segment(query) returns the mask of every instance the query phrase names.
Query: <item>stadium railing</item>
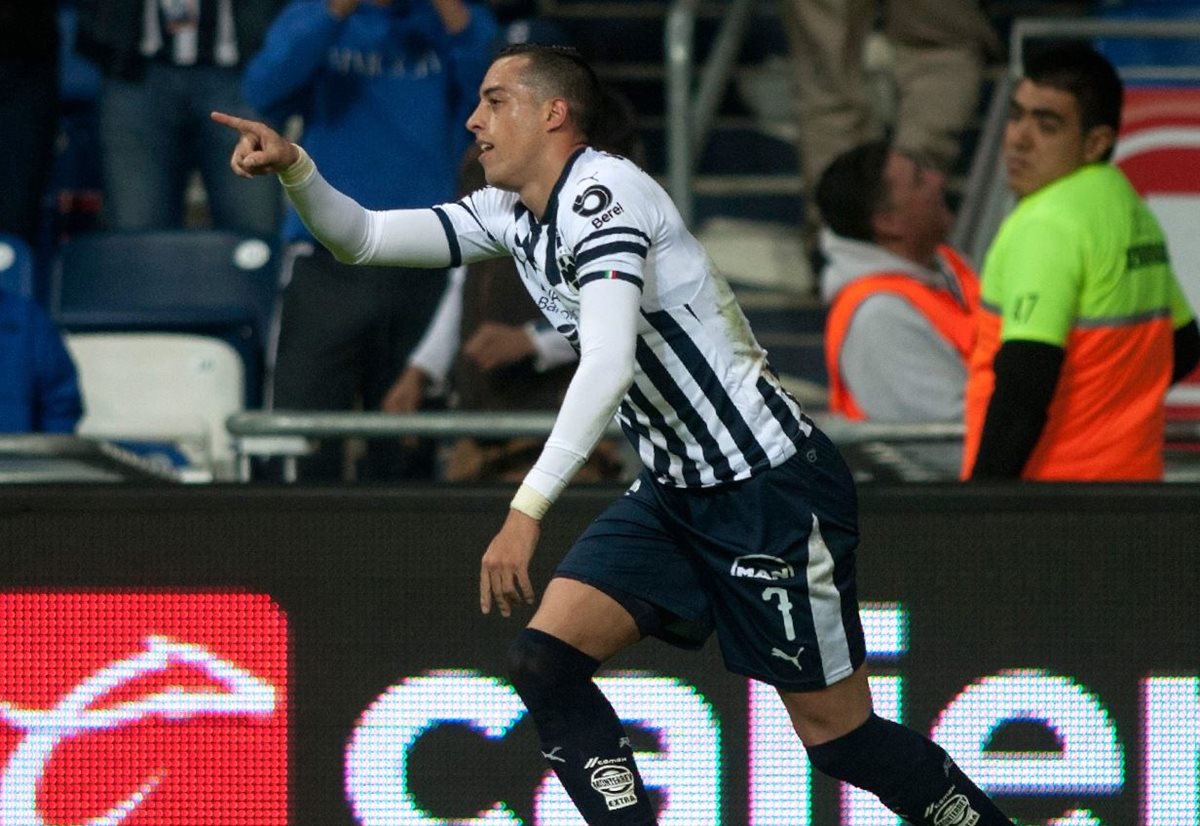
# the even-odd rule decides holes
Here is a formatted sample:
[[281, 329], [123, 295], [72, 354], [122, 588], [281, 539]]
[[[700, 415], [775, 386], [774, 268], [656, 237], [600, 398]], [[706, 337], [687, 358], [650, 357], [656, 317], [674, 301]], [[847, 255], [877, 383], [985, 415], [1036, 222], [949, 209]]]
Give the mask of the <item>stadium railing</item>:
[[[243, 482], [251, 482], [254, 459], [281, 458], [284, 482], [298, 482], [297, 460], [314, 450], [314, 441], [329, 438], [389, 438], [420, 437], [440, 439], [475, 437], [494, 439], [548, 436], [556, 419], [554, 413], [521, 413], [449, 411], [396, 414], [377, 412], [324, 413], [293, 411], [246, 411], [233, 414], [226, 421], [237, 460], [237, 478]], [[945, 422], [899, 423], [855, 422], [836, 416], [813, 414], [810, 418], [839, 446], [860, 481], [918, 482], [952, 481], [957, 479], [963, 430], [961, 423]], [[1200, 482], [1200, 454], [1191, 448], [1200, 444], [1200, 420], [1166, 422], [1167, 460], [1167, 482]], [[605, 435], [624, 438], [614, 422]]]
[[[555, 421], [554, 413], [513, 413], [452, 411], [446, 412], [421, 412], [401, 415], [377, 412], [325, 413], [277, 411], [273, 412], [247, 411], [232, 414], [226, 422], [238, 459], [238, 477], [243, 481], [250, 481], [252, 459], [278, 457], [283, 459], [285, 482], [298, 480], [296, 460], [312, 451], [312, 441], [327, 438], [392, 438], [415, 437], [438, 438], [479, 437], [494, 439], [548, 436]], [[841, 445], [886, 441], [923, 442], [957, 442], [961, 440], [962, 426], [953, 423], [882, 424], [853, 422], [814, 416], [819, 427]], [[613, 423], [607, 435], [623, 438], [620, 429]]]

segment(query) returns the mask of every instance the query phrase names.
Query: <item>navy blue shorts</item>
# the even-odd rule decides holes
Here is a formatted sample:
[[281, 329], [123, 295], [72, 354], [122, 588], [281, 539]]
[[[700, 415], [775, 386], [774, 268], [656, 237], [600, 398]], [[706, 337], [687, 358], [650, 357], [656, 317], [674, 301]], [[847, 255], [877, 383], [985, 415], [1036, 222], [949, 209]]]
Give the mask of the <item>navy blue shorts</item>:
[[852, 476], [832, 443], [817, 429], [787, 463], [743, 481], [706, 489], [680, 489], [660, 485], [647, 470], [587, 528], [561, 562], [554, 575], [583, 581], [609, 594], [629, 610], [644, 633], [684, 647], [700, 647], [715, 628], [726, 666], [732, 671], [790, 691], [817, 690], [845, 678], [864, 662], [865, 646], [856, 597], [857, 500]]

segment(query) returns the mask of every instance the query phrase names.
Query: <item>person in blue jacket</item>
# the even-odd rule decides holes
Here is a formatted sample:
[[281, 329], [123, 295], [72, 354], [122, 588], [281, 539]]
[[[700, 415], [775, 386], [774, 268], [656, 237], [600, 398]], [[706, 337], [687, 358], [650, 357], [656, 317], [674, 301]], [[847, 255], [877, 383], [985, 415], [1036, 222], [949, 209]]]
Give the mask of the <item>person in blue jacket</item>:
[[84, 411], [75, 366], [58, 331], [47, 315], [35, 302], [14, 293], [0, 290], [0, 433], [26, 433], [31, 432], [72, 433]]
[[[293, 0], [270, 27], [264, 47], [247, 65], [242, 88], [251, 105], [279, 124], [294, 114], [303, 117], [303, 143], [333, 184], [368, 208], [418, 207], [454, 198], [458, 163], [471, 138], [463, 126], [491, 58], [489, 47], [499, 30], [487, 5], [459, 0]], [[428, 271], [394, 267], [352, 268], [339, 262], [314, 239], [290, 208], [281, 231], [290, 255], [284, 260], [282, 305], [269, 405], [278, 410], [330, 411], [379, 408], [435, 310], [446, 279]], [[364, 478], [424, 477], [432, 473], [432, 452], [405, 450], [394, 441], [372, 443], [357, 476]], [[341, 479], [344, 465], [341, 445], [333, 442], [300, 464], [301, 479]]]

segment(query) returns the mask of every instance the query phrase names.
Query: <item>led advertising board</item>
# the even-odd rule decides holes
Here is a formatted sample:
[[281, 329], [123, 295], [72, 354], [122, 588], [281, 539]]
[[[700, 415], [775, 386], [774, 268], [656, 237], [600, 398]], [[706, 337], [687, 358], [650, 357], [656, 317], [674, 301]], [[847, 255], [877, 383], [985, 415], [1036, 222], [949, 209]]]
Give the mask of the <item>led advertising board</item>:
[[[583, 823], [541, 758], [532, 723], [506, 677], [506, 648], [522, 622], [478, 615], [478, 558], [507, 507], [508, 489], [274, 489], [230, 487], [199, 491], [13, 489], [0, 503], [0, 826], [84, 824], [322, 824], [326, 826], [561, 826]], [[1200, 563], [1200, 490], [1185, 486], [929, 486], [862, 489], [859, 581], [877, 711], [931, 735], [1021, 823], [1054, 826], [1200, 826]], [[649, 639], [607, 663], [597, 679], [625, 723], [663, 826], [890, 826], [898, 821], [868, 796], [811, 773], [773, 690], [725, 671], [716, 645], [686, 653]], [[540, 588], [569, 541], [619, 490], [571, 491], [547, 520], [534, 574]], [[600, 784], [615, 799], [622, 791], [615, 775]]]

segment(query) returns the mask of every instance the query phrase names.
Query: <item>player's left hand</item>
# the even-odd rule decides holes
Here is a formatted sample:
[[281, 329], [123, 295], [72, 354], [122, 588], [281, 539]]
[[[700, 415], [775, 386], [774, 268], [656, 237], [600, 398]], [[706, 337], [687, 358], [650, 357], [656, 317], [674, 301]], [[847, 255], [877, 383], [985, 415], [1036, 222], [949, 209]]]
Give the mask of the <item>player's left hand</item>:
[[528, 569], [540, 535], [540, 522], [519, 511], [510, 510], [504, 525], [488, 547], [481, 561], [480, 592], [482, 614], [489, 614], [494, 603], [504, 617], [511, 616], [512, 608], [523, 600], [526, 604], [534, 604], [534, 593]]

